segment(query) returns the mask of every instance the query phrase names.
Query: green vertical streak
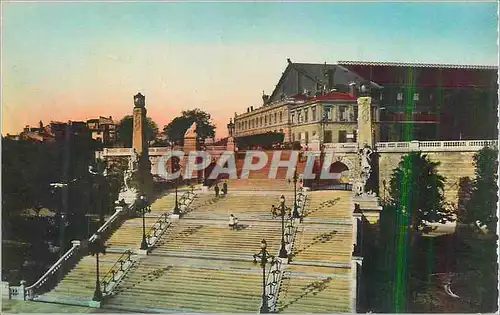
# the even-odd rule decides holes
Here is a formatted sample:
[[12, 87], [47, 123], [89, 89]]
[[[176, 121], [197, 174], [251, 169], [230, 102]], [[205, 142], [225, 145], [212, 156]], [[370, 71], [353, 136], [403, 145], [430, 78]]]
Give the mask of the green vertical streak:
[[[411, 197], [409, 193], [413, 180], [412, 181], [411, 158], [405, 157], [403, 161], [403, 171], [400, 190], [401, 194], [400, 199], [400, 204], [398, 205], [396, 222], [397, 222], [398, 233], [396, 243], [396, 258], [394, 292], [394, 311], [398, 313], [406, 311], [407, 288], [407, 273], [409, 260], [408, 241], [408, 229], [411, 222]], [[413, 95], [415, 90], [413, 76], [413, 69], [409, 68], [405, 84], [406, 86], [404, 95], [405, 109], [405, 117], [406, 123], [403, 124], [403, 141], [409, 141], [413, 140], [413, 124], [408, 122], [412, 120], [413, 108]]]

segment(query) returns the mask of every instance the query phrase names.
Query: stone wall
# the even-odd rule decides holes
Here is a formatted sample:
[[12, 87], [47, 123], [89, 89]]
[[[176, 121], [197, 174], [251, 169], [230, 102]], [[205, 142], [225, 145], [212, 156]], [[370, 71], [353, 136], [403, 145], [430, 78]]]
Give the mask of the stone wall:
[[[458, 187], [459, 178], [467, 176], [473, 179], [474, 175], [473, 155], [477, 152], [423, 152], [429, 156], [430, 160], [442, 163], [438, 167], [438, 172], [446, 178], [445, 187], [445, 197], [447, 201], [456, 203], [457, 199]], [[380, 152], [378, 157], [379, 161], [379, 196], [382, 198], [389, 196], [389, 186], [390, 178], [394, 169], [397, 167], [403, 155], [407, 154], [407, 152]], [[383, 181], [386, 180], [386, 189], [384, 189]]]

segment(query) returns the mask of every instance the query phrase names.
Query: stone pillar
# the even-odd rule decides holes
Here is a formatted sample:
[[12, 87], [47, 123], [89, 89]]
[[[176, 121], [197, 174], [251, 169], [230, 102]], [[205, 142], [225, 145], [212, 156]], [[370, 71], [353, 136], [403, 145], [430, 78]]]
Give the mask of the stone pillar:
[[[186, 169], [185, 167], [188, 160], [188, 158], [187, 158], [192, 151], [197, 151], [199, 147], [198, 144], [198, 139], [196, 131], [197, 126], [194, 122], [189, 129], [185, 132], [184, 136], [184, 140], [183, 149], [185, 159], [181, 160], [181, 164], [184, 170]], [[201, 181], [203, 177], [203, 170], [199, 171], [198, 172], [198, 181]]]
[[235, 144], [234, 140], [232, 136], [229, 136], [228, 139], [226, 147], [227, 152], [228, 151], [235, 151]]
[[360, 148], [367, 146], [371, 148], [375, 147], [374, 146], [373, 139], [373, 131], [371, 109], [371, 104], [372, 100], [371, 96], [362, 96], [357, 99], [358, 107], [358, 128], [357, 141]]
[[133, 123], [133, 141], [132, 145], [134, 150], [138, 157], [138, 181], [139, 189], [141, 193], [149, 194], [152, 193], [152, 184], [153, 182], [151, 172], [151, 163], [149, 159], [148, 148], [148, 144], [145, 133], [146, 127], [146, 117], [147, 111], [145, 107], [145, 96], [140, 93], [134, 96]]
[[147, 113], [145, 106], [145, 97], [140, 93], [134, 96], [134, 104], [135, 106], [133, 112], [133, 135], [132, 146], [135, 150], [138, 155], [141, 156], [142, 152], [147, 151], [147, 140], [145, 137], [146, 112]]

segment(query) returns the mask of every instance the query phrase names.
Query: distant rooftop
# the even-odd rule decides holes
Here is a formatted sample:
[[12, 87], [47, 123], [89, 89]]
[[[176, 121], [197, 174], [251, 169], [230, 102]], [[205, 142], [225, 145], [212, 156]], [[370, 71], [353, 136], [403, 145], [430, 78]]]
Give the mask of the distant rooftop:
[[371, 66], [392, 66], [403, 67], [438, 68], [471, 69], [494, 70], [498, 69], [498, 66], [478, 65], [468, 65], [446, 64], [436, 64], [416, 63], [394, 62], [382, 62], [360, 61], [338, 61], [338, 65], [348, 65]]

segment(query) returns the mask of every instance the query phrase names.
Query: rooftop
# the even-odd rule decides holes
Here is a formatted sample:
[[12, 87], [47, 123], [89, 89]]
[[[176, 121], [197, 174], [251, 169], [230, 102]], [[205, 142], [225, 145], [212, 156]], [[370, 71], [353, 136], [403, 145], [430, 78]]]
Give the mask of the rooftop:
[[498, 66], [480, 65], [468, 65], [446, 64], [435, 64], [417, 63], [395, 62], [383, 62], [361, 61], [338, 61], [338, 65], [348, 65], [371, 66], [388, 66], [405, 67], [428, 68], [444, 68], [465, 69], [469, 69], [494, 70], [498, 69]]

